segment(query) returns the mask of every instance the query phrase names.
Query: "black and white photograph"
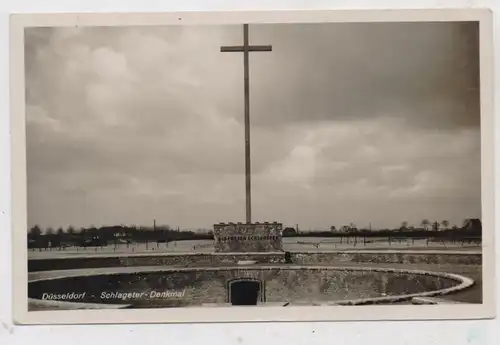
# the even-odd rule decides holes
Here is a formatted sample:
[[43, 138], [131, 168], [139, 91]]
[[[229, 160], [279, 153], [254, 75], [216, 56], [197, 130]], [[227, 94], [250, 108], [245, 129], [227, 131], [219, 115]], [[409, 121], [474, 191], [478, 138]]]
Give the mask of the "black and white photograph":
[[231, 320], [232, 311], [266, 319], [267, 309], [284, 316], [291, 309], [297, 314], [329, 311], [331, 320], [344, 313], [360, 319], [382, 318], [386, 315], [404, 315], [405, 309], [422, 319], [457, 313], [465, 317], [491, 316], [493, 273], [492, 177], [489, 170], [490, 120], [487, 80], [482, 78], [488, 62], [482, 23], [476, 12], [470, 18], [417, 20], [319, 20], [271, 21], [247, 19], [204, 23], [175, 17], [145, 25], [117, 21], [107, 25], [103, 15], [93, 24], [69, 25], [70, 20], [23, 26], [19, 47], [23, 78], [17, 82], [17, 96], [24, 101], [15, 115], [22, 125], [19, 180], [25, 179], [24, 194], [14, 230], [19, 248], [14, 248], [15, 273], [22, 277], [15, 304], [23, 293], [22, 314], [49, 322], [52, 317], [112, 312], [117, 318], [122, 309], [176, 318], [176, 313], [228, 313], [221, 319]]

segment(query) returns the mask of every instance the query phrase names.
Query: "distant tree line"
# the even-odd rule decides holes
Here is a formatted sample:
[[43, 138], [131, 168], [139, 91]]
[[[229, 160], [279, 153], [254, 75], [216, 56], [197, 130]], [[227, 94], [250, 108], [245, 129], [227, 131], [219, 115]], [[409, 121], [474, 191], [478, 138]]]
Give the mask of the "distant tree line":
[[353, 223], [339, 227], [331, 226], [329, 231], [325, 230], [321, 231], [298, 231], [298, 228], [286, 227], [283, 232], [283, 237], [346, 237], [353, 236], [376, 237], [398, 237], [421, 238], [428, 238], [432, 237], [441, 238], [474, 238], [481, 237], [482, 233], [482, 226], [479, 219], [465, 219], [461, 227], [454, 225], [450, 227], [449, 221], [445, 220], [439, 222], [437, 221], [432, 222], [425, 218], [420, 224], [420, 227], [411, 226], [406, 220], [402, 222], [400, 227], [395, 229], [381, 229], [373, 230], [369, 228], [359, 228]]
[[43, 229], [39, 226], [35, 224], [28, 232], [28, 247], [32, 248], [47, 247], [76, 246], [105, 246], [109, 244], [119, 244], [142, 243], [154, 242], [159, 243], [167, 243], [173, 241], [203, 239], [213, 239], [213, 235], [211, 231], [207, 233], [199, 233], [192, 231], [187, 231], [178, 229], [174, 229], [167, 225], [163, 225], [152, 227], [137, 226], [133, 225], [129, 226], [112, 226], [92, 227], [76, 229], [70, 226], [65, 229], [61, 227], [56, 229], [49, 227]]
[[[214, 238], [212, 231], [204, 232], [198, 232], [174, 229], [168, 225], [162, 225], [150, 227], [132, 225], [128, 226], [122, 225], [81, 228], [77, 229], [69, 225], [66, 229], [60, 227], [56, 229], [50, 227], [43, 229], [37, 225], [28, 230], [28, 248], [40, 248], [70, 246], [105, 246], [109, 244], [154, 243], [167, 243], [172, 241], [191, 240], [210, 240]], [[454, 226], [450, 227], [447, 220], [431, 222], [425, 218], [418, 227], [411, 226], [407, 221], [403, 221], [398, 229], [381, 229], [373, 230], [369, 228], [359, 228], [353, 223], [339, 227], [331, 226], [329, 230], [320, 231], [316, 230], [304, 231], [299, 231], [299, 227], [286, 227], [283, 231], [283, 237], [347, 237], [362, 236], [366, 237], [425, 238], [446, 238], [450, 239], [477, 238], [481, 237], [482, 231], [482, 226], [479, 219], [466, 219], [461, 227]]]

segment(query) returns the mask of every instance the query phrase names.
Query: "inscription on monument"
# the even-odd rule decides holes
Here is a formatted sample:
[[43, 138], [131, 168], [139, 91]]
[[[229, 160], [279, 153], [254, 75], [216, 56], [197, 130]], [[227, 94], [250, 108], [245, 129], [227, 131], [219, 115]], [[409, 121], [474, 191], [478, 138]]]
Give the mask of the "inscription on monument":
[[275, 252], [282, 251], [282, 224], [277, 222], [269, 223], [223, 223], [214, 225], [215, 252]]

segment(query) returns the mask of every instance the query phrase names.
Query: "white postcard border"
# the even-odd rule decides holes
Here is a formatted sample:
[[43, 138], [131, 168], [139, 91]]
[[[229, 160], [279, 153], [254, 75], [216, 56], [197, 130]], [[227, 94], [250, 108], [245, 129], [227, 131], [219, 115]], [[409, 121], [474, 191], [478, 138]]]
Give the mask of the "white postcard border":
[[[14, 323], [19, 324], [85, 324], [108, 323], [171, 323], [228, 322], [307, 321], [402, 320], [465, 319], [495, 318], [494, 192], [493, 61], [492, 12], [485, 9], [446, 9], [442, 10], [354, 10], [348, 11], [316, 10], [240, 12], [186, 12], [127, 14], [16, 14], [11, 16], [11, 124], [12, 146], [12, 213], [13, 235], [13, 301]], [[412, 21], [480, 21], [481, 150], [482, 160], [483, 286], [483, 303], [475, 305], [459, 304], [447, 305], [391, 306], [380, 305], [347, 307], [341, 306], [301, 307], [247, 307], [193, 308], [94, 310], [28, 311], [27, 282], [28, 282], [26, 237], [27, 219], [26, 153], [24, 67], [24, 27], [84, 26], [145, 26], [168, 25], [211, 25], [253, 23], [349, 22], [408, 22]]]

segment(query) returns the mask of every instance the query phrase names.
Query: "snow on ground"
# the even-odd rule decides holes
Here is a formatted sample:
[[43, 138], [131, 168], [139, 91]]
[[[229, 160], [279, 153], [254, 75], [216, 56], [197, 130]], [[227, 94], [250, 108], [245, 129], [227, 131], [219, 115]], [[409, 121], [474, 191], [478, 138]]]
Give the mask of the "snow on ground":
[[[361, 237], [356, 240], [350, 239], [347, 243], [346, 239], [334, 238], [328, 237], [324, 238], [318, 237], [288, 237], [283, 239], [283, 249], [286, 251], [328, 251], [351, 250], [444, 250], [467, 251], [481, 251], [481, 246], [476, 244], [441, 242], [431, 242], [427, 243], [427, 240], [398, 240], [389, 242], [387, 238], [372, 238], [365, 241]], [[173, 253], [209, 253], [214, 251], [213, 240], [189, 240], [187, 241], [179, 241], [168, 243], [150, 243], [116, 244], [118, 245], [111, 244], [105, 247], [92, 247], [84, 248], [80, 247], [52, 248], [47, 250], [28, 249], [28, 258], [44, 258], [66, 256], [74, 254], [82, 255], [87, 254], [90, 256], [98, 254], [103, 255], [110, 254]]]

